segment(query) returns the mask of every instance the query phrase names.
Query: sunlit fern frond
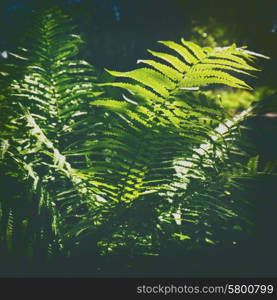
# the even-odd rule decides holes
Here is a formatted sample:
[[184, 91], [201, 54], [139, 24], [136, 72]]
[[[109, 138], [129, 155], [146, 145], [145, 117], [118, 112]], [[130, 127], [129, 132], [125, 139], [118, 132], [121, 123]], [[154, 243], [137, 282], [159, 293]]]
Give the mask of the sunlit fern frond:
[[[168, 233], [171, 237], [175, 230], [180, 235], [180, 220], [185, 217], [184, 210], [190, 211], [197, 207], [197, 211], [206, 210], [210, 226], [215, 226], [213, 220], [222, 214], [225, 221], [237, 216], [232, 205], [222, 203], [219, 197], [225, 191], [213, 185], [213, 180], [218, 180], [226, 170], [238, 133], [238, 121], [228, 128], [228, 117], [217, 103], [211, 101], [201, 93], [201, 88], [221, 84], [233, 87], [250, 89], [249, 85], [237, 76], [250, 75], [249, 72], [258, 70], [247, 63], [252, 61], [255, 55], [235, 46], [219, 49], [202, 48], [182, 39], [180, 44], [173, 42], [160, 42], [171, 50], [173, 54], [149, 51], [156, 59], [137, 61], [148, 66], [127, 72], [107, 71], [119, 80], [113, 82], [101, 84], [101, 86], [119, 88], [123, 96], [115, 98], [106, 96], [92, 101], [90, 105], [105, 109], [110, 112], [111, 126], [108, 131], [100, 131], [95, 140], [87, 141], [85, 150], [90, 151], [91, 169], [86, 171], [88, 178], [92, 178], [94, 184], [102, 188], [104, 198], [122, 218], [121, 223], [111, 211], [107, 215], [106, 230], [108, 238], [99, 244], [112, 248], [114, 236], [118, 235], [127, 240], [129, 235], [133, 235], [133, 239], [145, 238], [152, 246], [152, 250], [157, 247], [168, 226], [172, 229]], [[193, 236], [193, 231], [197, 232], [203, 214], [193, 211], [196, 221], [190, 229], [191, 238], [196, 244], [199, 239], [211, 241], [200, 233]], [[189, 174], [178, 175], [175, 171], [177, 161], [185, 162], [188, 160], [194, 161], [186, 164]], [[226, 181], [222, 180], [222, 184], [228, 185], [228, 181], [233, 175], [227, 172]], [[226, 134], [218, 130], [226, 126]], [[178, 187], [177, 191], [171, 190], [175, 183]], [[209, 149], [203, 149], [203, 145], [208, 145]]]

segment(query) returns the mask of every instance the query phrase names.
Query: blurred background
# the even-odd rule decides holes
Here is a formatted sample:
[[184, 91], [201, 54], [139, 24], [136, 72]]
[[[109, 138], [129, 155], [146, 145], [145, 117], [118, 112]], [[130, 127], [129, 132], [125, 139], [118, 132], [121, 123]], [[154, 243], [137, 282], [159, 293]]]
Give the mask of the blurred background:
[[2, 53], [6, 50], [10, 50], [17, 46], [22, 35], [30, 26], [33, 15], [40, 9], [53, 5], [61, 7], [68, 13], [70, 13], [87, 43], [85, 52], [88, 59], [98, 68], [108, 68], [125, 70], [135, 67], [137, 60], [147, 56], [146, 49], [157, 47], [156, 40], [173, 40], [178, 41], [182, 36], [186, 39], [198, 41], [201, 45], [214, 46], [224, 46], [235, 43], [239, 46], [247, 45], [251, 51], [255, 51], [271, 57], [271, 61], [261, 61], [264, 75], [254, 82], [258, 85], [276, 86], [277, 56], [277, 2], [273, 0], [246, 0], [242, 1], [236, 0], [231, 1], [209, 0], [80, 0], [46, 0], [42, 1], [30, 0], [1, 0], [0, 7], [0, 49]]
[[42, 1], [30, 0], [1, 0], [0, 7], [0, 44], [1, 60], [6, 59], [9, 51], [13, 50], [20, 44], [20, 40], [24, 34], [31, 26], [33, 16], [40, 10], [54, 5], [59, 7], [72, 16], [74, 23], [78, 25], [78, 31], [86, 43], [82, 50], [81, 57], [89, 61], [101, 72], [104, 68], [122, 71], [129, 70], [136, 67], [137, 59], [146, 59], [150, 54], [145, 50], [149, 49], [158, 50], [160, 46], [155, 42], [159, 40], [169, 40], [180, 41], [181, 37], [196, 42], [202, 46], [221, 47], [230, 45], [234, 43], [238, 46], [247, 46], [249, 50], [269, 56], [271, 60], [259, 59], [258, 68], [262, 70], [250, 83], [256, 90], [255, 96], [247, 92], [235, 92], [225, 89], [218, 94], [221, 98], [224, 106], [232, 113], [244, 109], [252, 102], [273, 94], [276, 87], [277, 77], [277, 0], [243, 0], [224, 1], [216, 0], [80, 0], [46, 0]]

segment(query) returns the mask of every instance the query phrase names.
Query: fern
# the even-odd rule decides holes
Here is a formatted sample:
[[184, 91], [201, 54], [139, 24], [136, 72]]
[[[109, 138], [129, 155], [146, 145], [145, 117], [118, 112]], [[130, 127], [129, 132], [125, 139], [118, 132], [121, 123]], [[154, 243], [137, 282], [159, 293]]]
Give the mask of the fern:
[[[85, 61], [74, 58], [82, 41], [79, 36], [71, 33], [74, 28], [70, 23], [69, 18], [56, 9], [52, 9], [37, 17], [32, 31], [24, 46], [18, 49], [18, 54], [10, 53], [17, 64], [16, 70], [20, 76], [13, 78], [7, 86], [5, 109], [6, 121], [1, 129], [2, 140], [1, 155], [4, 164], [8, 169], [12, 164], [12, 160], [16, 165], [23, 185], [31, 180], [32, 184], [26, 187], [29, 191], [23, 192], [22, 197], [25, 198], [24, 221], [28, 223], [26, 231], [28, 235], [22, 251], [26, 251], [32, 240], [33, 246], [32, 252], [36, 257], [40, 242], [45, 244], [43, 255], [47, 255], [47, 248], [63, 250], [66, 231], [60, 225], [71, 216], [70, 207], [75, 205], [76, 209], [83, 204], [84, 199], [88, 200], [93, 196], [83, 179], [77, 175], [74, 167], [82, 167], [87, 163], [84, 156], [78, 161], [68, 158], [63, 154], [63, 150], [71, 151], [77, 148], [76, 136], [81, 144], [82, 139], [86, 139], [90, 131], [89, 127], [90, 119], [94, 117], [85, 110], [87, 101], [102, 93], [93, 89], [94, 85], [91, 81], [95, 79], [95, 69]], [[62, 209], [65, 201], [59, 195], [63, 194], [66, 189], [71, 199], [66, 207]], [[17, 209], [18, 204], [10, 199], [4, 199], [12, 209]], [[10, 65], [11, 74], [14, 70], [14, 65]], [[26, 211], [31, 206], [32, 213]]]
[[[258, 157], [249, 158], [239, 147], [240, 136], [240, 123], [252, 113], [252, 107], [231, 119], [215, 100], [202, 91], [222, 85], [237, 88], [251, 89], [243, 78], [258, 70], [250, 64], [258, 54], [234, 46], [223, 48], [204, 48], [183, 39], [179, 43], [168, 41], [159, 43], [169, 51], [161, 52], [149, 51], [153, 58], [137, 61], [144, 66], [128, 72], [108, 71], [98, 81], [96, 70], [88, 63], [78, 58], [78, 51], [83, 40], [75, 34], [69, 18], [56, 9], [50, 9], [38, 17], [26, 42], [16, 53], [10, 53], [13, 61], [4, 67], [1, 79], [5, 87], [1, 105], [2, 109], [0, 135], [1, 146], [0, 151], [2, 180], [8, 183], [1, 196], [0, 203], [0, 239], [4, 248], [17, 248], [29, 256], [44, 257], [61, 252], [65, 255], [127, 253], [131, 255], [159, 255], [169, 250], [168, 243], [181, 243], [188, 249], [210, 244], [233, 243], [233, 232], [237, 227], [247, 230], [251, 222], [246, 212], [249, 206], [247, 201], [233, 198], [233, 194], [243, 189], [240, 179], [253, 178], [259, 174]], [[265, 172], [274, 172], [275, 162], [266, 166]], [[13, 185], [17, 185], [20, 195], [10, 190]], [[109, 83], [104, 79], [109, 74]], [[25, 241], [20, 240], [19, 236], [24, 236]]]
[[[103, 197], [123, 214], [120, 224], [109, 216], [110, 225], [105, 230], [111, 234], [100, 245], [112, 248], [114, 235], [121, 236], [123, 242], [131, 234], [134, 239], [150, 239], [150, 252], [159, 247], [165, 232], [171, 232], [171, 236], [180, 237], [185, 231], [190, 243], [198, 243], [200, 239], [209, 244], [217, 237], [210, 237], [205, 234], [204, 223], [213, 228], [223, 222], [239, 222], [237, 217], [240, 212], [229, 202], [223, 204], [222, 196], [233, 184], [231, 178], [236, 176], [236, 170], [230, 171], [229, 157], [235, 151], [234, 144], [238, 135], [238, 120], [226, 121], [227, 117], [219, 106], [210, 102], [202, 95], [203, 103], [196, 102], [202, 96], [185, 90], [200, 89], [208, 85], [221, 84], [239, 88], [250, 88], [245, 82], [228, 72], [245, 73], [258, 70], [247, 63], [255, 56], [234, 45], [225, 49], [213, 49], [203, 48], [182, 39], [182, 44], [171, 42], [160, 42], [177, 53], [175, 55], [165, 53], [148, 51], [161, 61], [143, 60], [137, 61], [149, 66], [126, 72], [107, 71], [112, 75], [126, 80], [99, 85], [119, 88], [124, 91], [120, 99], [105, 98], [91, 102], [91, 105], [104, 108], [111, 112], [111, 118], [115, 123], [109, 133], [102, 132], [98, 142], [87, 142], [88, 148], [93, 153], [99, 153], [100, 149], [107, 154], [100, 160], [92, 160], [93, 167], [87, 176], [93, 177], [96, 185], [108, 187], [101, 189], [104, 193]], [[181, 160], [188, 170], [181, 175], [175, 174], [176, 162]], [[218, 180], [222, 177], [222, 189], [214, 184], [214, 180]], [[240, 122], [248, 112], [244, 112], [239, 118]], [[144, 211], [148, 211], [148, 220], [143, 215]], [[221, 132], [224, 125], [228, 134]], [[136, 217], [136, 222], [132, 219], [134, 215], [142, 217]], [[200, 230], [204, 230], [203, 237]], [[149, 228], [151, 233], [147, 234]]]

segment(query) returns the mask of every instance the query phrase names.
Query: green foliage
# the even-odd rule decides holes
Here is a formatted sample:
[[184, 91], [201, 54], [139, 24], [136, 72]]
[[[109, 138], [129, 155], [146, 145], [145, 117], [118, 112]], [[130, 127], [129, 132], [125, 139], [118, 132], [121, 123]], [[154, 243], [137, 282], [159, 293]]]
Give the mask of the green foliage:
[[[226, 232], [234, 225], [238, 223], [247, 228], [241, 207], [248, 206], [242, 198], [238, 199], [242, 204], [235, 203], [231, 195], [239, 186], [237, 179], [244, 176], [250, 178], [254, 171], [254, 166], [251, 170], [241, 164], [240, 151], [236, 145], [239, 135], [239, 123], [251, 113], [247, 110], [233, 120], [229, 120], [219, 105], [207, 99], [203, 93], [189, 91], [221, 83], [233, 87], [250, 89], [245, 82], [231, 74], [258, 70], [248, 64], [247, 60], [252, 60], [253, 55], [246, 51], [235, 46], [224, 48], [203, 48], [182, 39], [182, 44], [171, 42], [160, 42], [175, 52], [175, 55], [166, 53], [148, 51], [159, 60], [143, 60], [137, 61], [149, 66], [126, 72], [107, 71], [112, 75], [124, 80], [100, 85], [123, 89], [122, 97], [115, 99], [105, 97], [101, 100], [92, 101], [91, 105], [107, 109], [126, 121], [122, 128], [114, 126], [113, 140], [110, 131], [103, 142], [103, 152], [110, 148], [103, 160], [91, 163], [95, 166], [89, 176], [99, 178], [98, 185], [109, 184], [109, 189], [105, 189], [103, 197], [110, 203], [116, 202], [124, 218], [124, 223], [112, 223], [109, 217], [110, 228], [106, 226], [107, 234], [105, 240], [99, 244], [108, 253], [126, 244], [131, 248], [143, 244], [145, 253], [160, 253], [173, 238], [186, 241], [187, 248], [208, 243], [229, 243]], [[99, 149], [99, 143], [87, 143], [95, 144], [94, 149]]]
[[193, 42], [203, 44], [201, 45], [215, 48], [213, 47], [218, 47], [218, 45], [227, 46], [231, 44], [234, 39], [234, 30], [219, 22], [212, 18], [211, 17], [208, 21], [208, 25], [201, 25], [198, 23], [194, 21], [193, 23], [192, 34], [192, 40]]
[[[68, 17], [63, 15], [60, 11], [53, 9], [38, 17], [24, 47], [18, 48], [18, 54], [10, 54], [15, 58], [15, 62], [9, 65], [10, 73], [17, 72], [18, 76], [11, 80], [6, 92], [6, 97], [2, 103], [4, 121], [1, 125], [1, 155], [4, 180], [9, 181], [2, 192], [4, 196], [6, 188], [11, 195], [1, 197], [2, 225], [3, 231], [7, 230], [9, 222], [5, 220], [5, 215], [10, 215], [14, 210], [15, 230], [21, 230], [26, 227], [27, 236], [22, 242], [21, 252], [27, 251], [31, 244], [33, 255], [37, 256], [44, 255], [50, 248], [52, 252], [63, 247], [64, 233], [60, 226], [66, 219], [63, 209], [64, 194], [66, 190], [68, 203], [72, 202], [79, 206], [85, 194], [88, 199], [90, 194], [83, 187], [82, 179], [76, 175], [74, 167], [82, 167], [86, 159], [70, 160], [63, 153], [79, 146], [76, 142], [76, 136], [81, 140], [86, 138], [90, 131], [91, 118], [95, 117], [86, 111], [86, 103], [101, 93], [94, 90], [95, 71], [87, 62], [73, 57], [77, 54], [79, 46], [82, 42], [79, 36], [72, 33], [73, 28]], [[19, 187], [14, 186], [13, 180], [20, 185]], [[16, 240], [12, 248], [17, 249]], [[70, 204], [65, 208], [70, 211]], [[39, 247], [41, 243], [45, 245]]]
[[[226, 27], [224, 24], [217, 21], [213, 18], [209, 18], [208, 25], [202, 26], [196, 22], [193, 22], [192, 35], [192, 41], [200, 44], [207, 47], [215, 48], [221, 46], [227, 46], [232, 43], [235, 39], [236, 33], [235, 24], [234, 28], [230, 27]], [[266, 97], [266, 95], [271, 92], [265, 87], [258, 87], [254, 92], [245, 90], [238, 90], [230, 88], [225, 88], [218, 90], [211, 90], [207, 91], [207, 95], [213, 97], [219, 97], [222, 106], [232, 115], [242, 111], [243, 110], [248, 108], [253, 102], [257, 102]]]
[[275, 105], [276, 107], [275, 101], [273, 100], [270, 107], [270, 101], [264, 100], [269, 98], [270, 96], [274, 94], [274, 90], [269, 89], [265, 87], [259, 87], [253, 92], [245, 90], [240, 90], [224, 89], [204, 92], [209, 97], [214, 97], [224, 108], [230, 115], [234, 115], [248, 108], [252, 105], [258, 105], [260, 110], [266, 112], [272, 112], [276, 110]]
[[[253, 178], [263, 172], [258, 170], [258, 157], [250, 158], [239, 148], [240, 134], [240, 123], [253, 112], [250, 108], [231, 119], [217, 100], [207, 95], [206, 90], [222, 85], [238, 88], [251, 89], [242, 77], [258, 70], [250, 64], [257, 55], [235, 45], [223, 48], [202, 47], [182, 39], [180, 43], [169, 41], [160, 42], [169, 52], [148, 51], [154, 58], [147, 60], [138, 60], [146, 66], [127, 72], [107, 71], [114, 79], [107, 83], [103, 74], [101, 79], [96, 79], [96, 72], [90, 64], [78, 58], [78, 50], [82, 40], [74, 33], [69, 19], [56, 9], [52, 9], [39, 16], [24, 46], [12, 55], [15, 61], [5, 66], [4, 91], [1, 103], [2, 114], [0, 131], [1, 147], [1, 179], [4, 187], [0, 196], [1, 247], [6, 250], [18, 251], [30, 256], [43, 257], [61, 252], [67, 255], [96, 254], [159, 255], [170, 250], [170, 244], [181, 244], [186, 250], [209, 244], [232, 243], [238, 240], [237, 227], [249, 231], [248, 203], [242, 190], [239, 197], [233, 196], [243, 189], [241, 179]], [[270, 165], [265, 168], [274, 172]]]

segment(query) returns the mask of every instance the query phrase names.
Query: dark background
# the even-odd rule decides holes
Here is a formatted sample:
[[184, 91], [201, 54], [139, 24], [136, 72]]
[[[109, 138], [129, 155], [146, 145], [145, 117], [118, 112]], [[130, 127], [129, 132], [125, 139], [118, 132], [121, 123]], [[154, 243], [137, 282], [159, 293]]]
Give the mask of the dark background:
[[41, 1], [33, 0], [1, 0], [0, 7], [0, 51], [11, 50], [18, 45], [20, 39], [31, 25], [32, 17], [37, 11], [52, 5], [57, 5], [72, 16], [87, 45], [83, 50], [86, 57], [93, 65], [100, 69], [107, 68], [121, 70], [128, 70], [136, 66], [136, 61], [147, 56], [146, 49], [152, 49], [157, 48], [156, 41], [161, 40], [173, 40], [178, 41], [182, 36], [186, 39], [191, 39], [193, 26], [197, 25], [204, 26], [220, 26], [226, 31], [224, 37], [231, 42], [235, 42], [239, 46], [247, 45], [249, 49], [271, 57], [270, 61], [261, 61], [263, 72], [256, 81], [256, 85], [265, 84], [275, 88], [276, 84], [277, 62], [277, 1], [273, 0], [235, 0], [231, 1], [219, 0], [79, 0], [45, 0]]

